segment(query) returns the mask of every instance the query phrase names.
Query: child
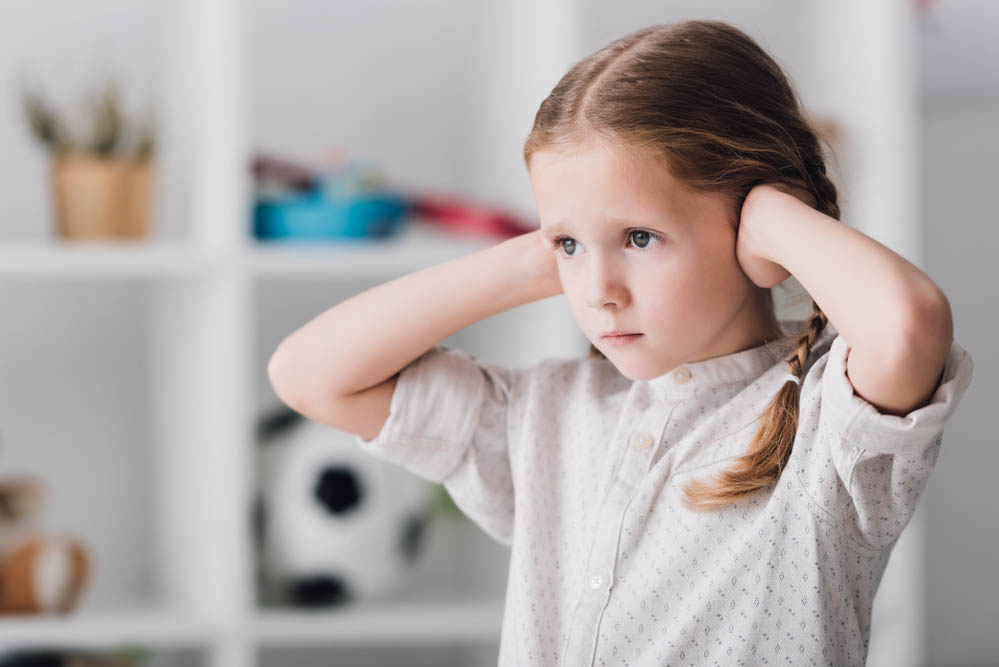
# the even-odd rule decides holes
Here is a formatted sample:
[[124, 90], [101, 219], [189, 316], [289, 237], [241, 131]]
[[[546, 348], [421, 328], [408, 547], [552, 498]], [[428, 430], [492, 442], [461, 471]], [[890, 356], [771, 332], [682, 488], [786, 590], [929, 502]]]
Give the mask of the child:
[[[542, 103], [523, 151], [542, 224], [539, 230], [375, 287], [330, 309], [281, 342], [267, 372], [280, 398], [305, 415], [356, 434], [361, 448], [443, 485], [466, 515], [511, 550], [499, 659], [502, 665], [608, 665], [863, 664], [867, 655], [873, 599], [894, 544], [909, 520], [938, 455], [944, 425], [971, 381], [972, 359], [953, 339], [949, 302], [924, 273], [879, 243], [839, 222], [836, 187], [828, 179], [819, 142], [782, 70], [748, 35], [720, 21], [691, 21], [645, 28], [624, 36], [573, 66]], [[456, 331], [505, 309], [563, 293], [592, 350], [586, 358], [549, 358], [529, 368], [506, 368], [438, 344]], [[777, 320], [769, 289], [793, 274], [813, 299], [814, 313], [803, 321]]]

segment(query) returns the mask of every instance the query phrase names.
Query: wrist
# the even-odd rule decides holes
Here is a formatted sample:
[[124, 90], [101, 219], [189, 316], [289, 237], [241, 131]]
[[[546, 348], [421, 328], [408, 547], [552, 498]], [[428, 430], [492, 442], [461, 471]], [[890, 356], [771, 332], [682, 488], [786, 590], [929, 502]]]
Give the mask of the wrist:
[[494, 247], [499, 254], [496, 260], [507, 272], [507, 283], [517, 303], [527, 303], [563, 293], [553, 250], [538, 230], [511, 238]]
[[774, 235], [780, 233], [785, 222], [796, 216], [809, 211], [816, 211], [814, 207], [815, 198], [804, 189], [779, 183], [766, 183], [754, 187], [745, 198], [740, 219], [740, 225], [746, 225], [745, 234], [754, 240], [754, 249], [759, 256], [770, 261], [777, 261], [772, 253]]
[[772, 199], [776, 191], [762, 186], [757, 186], [751, 190], [744, 200], [740, 215], [740, 227], [738, 234], [743, 243], [752, 250], [753, 254], [769, 261], [773, 261], [767, 252], [769, 230], [766, 223], [774, 219], [776, 208]]

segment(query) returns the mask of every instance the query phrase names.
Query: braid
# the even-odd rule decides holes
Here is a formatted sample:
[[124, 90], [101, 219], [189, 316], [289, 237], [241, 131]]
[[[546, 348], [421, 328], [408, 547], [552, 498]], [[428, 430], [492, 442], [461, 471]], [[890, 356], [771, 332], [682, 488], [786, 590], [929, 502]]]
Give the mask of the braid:
[[[800, 384], [788, 378], [762, 415], [762, 423], [745, 453], [713, 483], [696, 479], [685, 486], [686, 497], [685, 503], [689, 509], [698, 510], [712, 509], [745, 498], [758, 490], [775, 484], [789, 460], [797, 430]], [[813, 300], [814, 310], [792, 356], [785, 360], [791, 373], [800, 378], [811, 349], [827, 323], [826, 316]]]
[[[788, 379], [764, 411], [761, 425], [745, 453], [713, 483], [695, 480], [687, 484], [685, 503], [690, 510], [712, 509], [745, 498], [758, 490], [775, 484], [789, 460], [797, 430], [801, 383]], [[840, 216], [836, 188], [827, 176], [817, 139], [811, 134], [809, 157], [806, 161], [806, 185], [817, 201], [816, 209], [838, 220]], [[813, 310], [804, 333], [798, 340], [793, 355], [785, 360], [791, 373], [800, 378], [812, 348], [827, 324], [827, 317], [813, 298]]]

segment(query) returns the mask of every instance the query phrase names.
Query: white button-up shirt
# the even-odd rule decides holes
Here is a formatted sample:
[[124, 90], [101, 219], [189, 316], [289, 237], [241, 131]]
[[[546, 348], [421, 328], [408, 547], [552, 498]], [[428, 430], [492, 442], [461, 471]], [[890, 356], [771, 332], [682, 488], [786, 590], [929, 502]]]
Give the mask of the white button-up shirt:
[[[893, 546], [910, 518], [938, 456], [944, 425], [971, 381], [973, 365], [967, 350], [953, 342], [940, 383], [928, 404], [903, 417], [882, 414], [854, 392], [844, 369], [849, 345], [829, 324], [813, 347], [802, 381], [797, 432], [790, 459], [776, 485], [737, 502], [711, 511], [693, 512], [681, 505], [683, 484], [726, 470], [747, 449], [763, 410], [788, 377], [784, 351], [766, 345], [683, 365], [651, 381], [630, 381], [604, 358], [548, 358], [528, 368], [507, 368], [477, 359], [462, 350], [436, 346], [402, 370], [382, 432], [369, 441], [355, 435], [359, 447], [427, 479], [443, 483], [459, 508], [490, 535], [511, 548], [499, 657], [499, 665], [699, 665], [772, 664], [863, 665], [867, 655], [873, 599]], [[800, 330], [801, 323], [781, 321], [786, 330]]]

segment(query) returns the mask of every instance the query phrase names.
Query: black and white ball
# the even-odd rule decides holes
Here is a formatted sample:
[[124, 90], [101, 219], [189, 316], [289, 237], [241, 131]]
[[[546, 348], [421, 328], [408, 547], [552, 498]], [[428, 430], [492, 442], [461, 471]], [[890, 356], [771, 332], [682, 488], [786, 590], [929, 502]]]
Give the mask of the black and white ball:
[[282, 410], [261, 421], [259, 430], [260, 448], [255, 526], [259, 549], [258, 572], [266, 603], [321, 607], [384, 597], [403, 588], [421, 559], [432, 506], [433, 485], [400, 467], [376, 459], [359, 448], [353, 435], [287, 410]]

